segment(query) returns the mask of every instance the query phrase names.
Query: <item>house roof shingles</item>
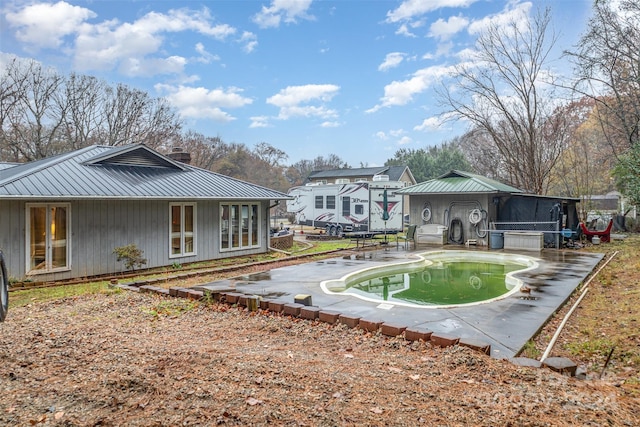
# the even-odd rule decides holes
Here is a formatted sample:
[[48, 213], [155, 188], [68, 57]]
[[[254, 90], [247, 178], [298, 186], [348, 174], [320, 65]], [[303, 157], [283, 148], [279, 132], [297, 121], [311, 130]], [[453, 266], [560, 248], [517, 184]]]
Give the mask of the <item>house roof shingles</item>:
[[507, 185], [495, 180], [471, 173], [454, 170], [437, 178], [413, 185], [395, 192], [405, 194], [445, 194], [468, 193], [522, 193], [522, 191], [514, 187]]
[[176, 162], [140, 144], [123, 147], [91, 146], [68, 153], [0, 170], [0, 197], [13, 198], [53, 199], [57, 198], [72, 199], [194, 199], [236, 200], [241, 199], [266, 200], [278, 200], [291, 198], [283, 193], [192, 166]]

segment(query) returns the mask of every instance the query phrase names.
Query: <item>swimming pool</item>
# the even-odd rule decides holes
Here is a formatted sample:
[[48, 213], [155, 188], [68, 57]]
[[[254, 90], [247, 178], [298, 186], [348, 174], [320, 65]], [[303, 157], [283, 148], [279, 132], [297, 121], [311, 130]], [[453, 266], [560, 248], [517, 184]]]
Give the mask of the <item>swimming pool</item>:
[[484, 253], [473, 251], [444, 250], [421, 253], [414, 260], [367, 268], [344, 276], [339, 279], [320, 282], [324, 293], [350, 295], [364, 300], [378, 302], [382, 304], [429, 308], [454, 307], [485, 303], [504, 298], [518, 291], [523, 283], [515, 274], [539, 267], [535, 258], [517, 254], [493, 253]]

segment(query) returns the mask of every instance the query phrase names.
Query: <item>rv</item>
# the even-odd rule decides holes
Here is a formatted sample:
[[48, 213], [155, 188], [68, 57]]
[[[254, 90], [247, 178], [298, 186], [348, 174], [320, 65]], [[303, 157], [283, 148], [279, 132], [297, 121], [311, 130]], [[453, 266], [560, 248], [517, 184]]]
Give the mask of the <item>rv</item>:
[[345, 234], [369, 236], [380, 234], [395, 234], [403, 230], [403, 196], [394, 194], [396, 190], [404, 187], [404, 183], [377, 177], [379, 180], [330, 184], [312, 184], [291, 188], [288, 193], [293, 199], [287, 201], [287, 212], [295, 214], [295, 224], [304, 225], [325, 229], [327, 234], [337, 236]]

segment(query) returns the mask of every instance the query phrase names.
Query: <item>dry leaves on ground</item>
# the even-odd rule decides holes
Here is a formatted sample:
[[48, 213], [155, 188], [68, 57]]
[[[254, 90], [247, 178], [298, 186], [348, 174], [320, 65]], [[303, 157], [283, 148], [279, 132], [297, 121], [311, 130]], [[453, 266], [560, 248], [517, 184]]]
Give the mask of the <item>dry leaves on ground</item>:
[[522, 368], [461, 347], [441, 349], [340, 326], [285, 317], [271, 313], [249, 313], [233, 307], [134, 293], [123, 292], [106, 295], [84, 296], [13, 309], [5, 323], [0, 324], [0, 425], [131, 426], [222, 425], [467, 425], [638, 425], [637, 402], [621, 394], [617, 387], [601, 381], [582, 381], [562, 376], [545, 369]]

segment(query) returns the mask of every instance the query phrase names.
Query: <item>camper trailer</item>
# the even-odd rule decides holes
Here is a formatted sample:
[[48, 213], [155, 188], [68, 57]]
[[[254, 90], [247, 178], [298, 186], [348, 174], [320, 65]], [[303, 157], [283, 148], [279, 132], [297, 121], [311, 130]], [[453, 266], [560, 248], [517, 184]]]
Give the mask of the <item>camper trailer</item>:
[[387, 176], [379, 176], [373, 181], [349, 182], [330, 184], [311, 184], [292, 188], [288, 193], [293, 199], [287, 201], [287, 212], [295, 214], [295, 224], [304, 225], [325, 229], [328, 235], [341, 236], [345, 233], [368, 236], [379, 234], [395, 234], [403, 230], [403, 196], [394, 194], [396, 190], [404, 187], [404, 183], [395, 181], [389, 181]]

